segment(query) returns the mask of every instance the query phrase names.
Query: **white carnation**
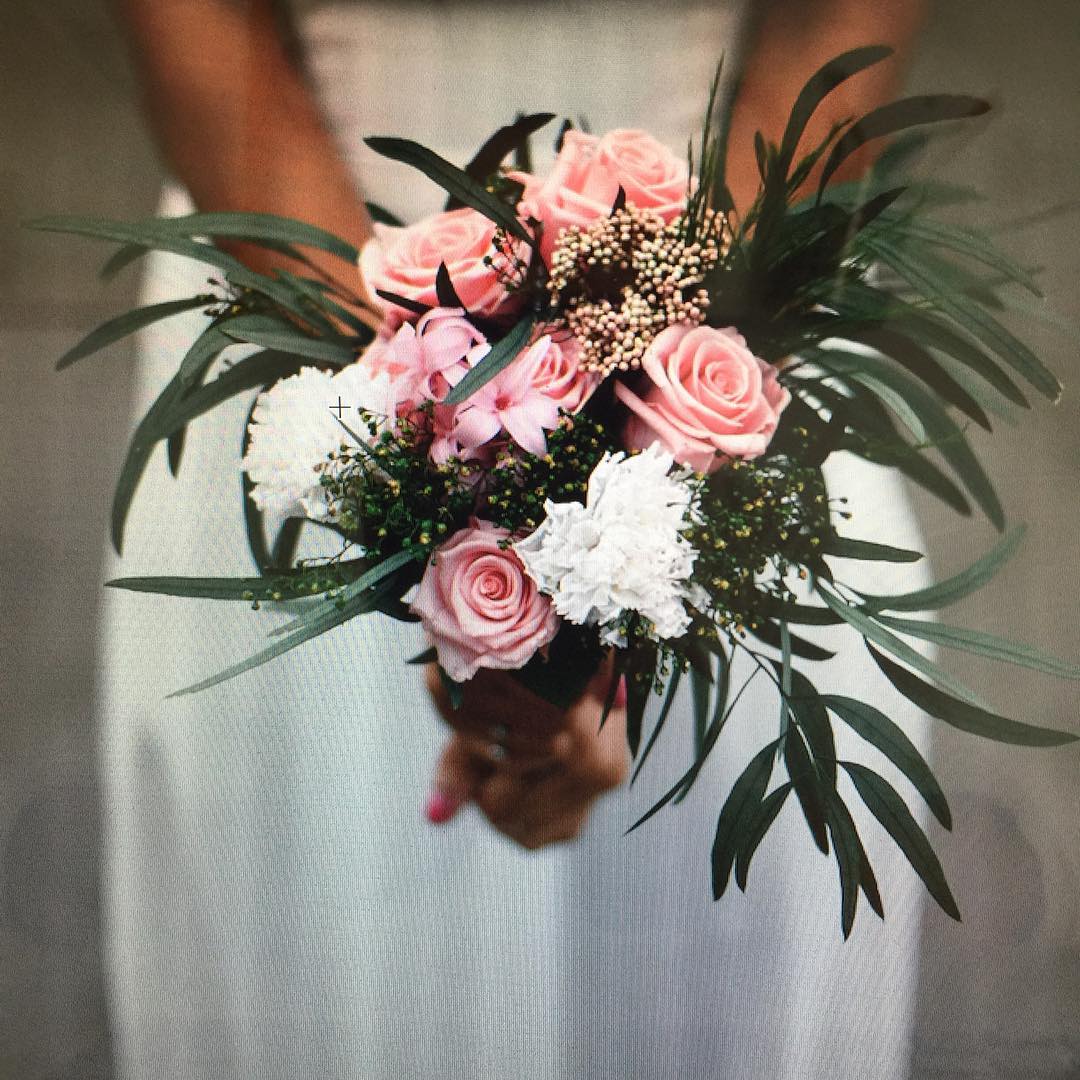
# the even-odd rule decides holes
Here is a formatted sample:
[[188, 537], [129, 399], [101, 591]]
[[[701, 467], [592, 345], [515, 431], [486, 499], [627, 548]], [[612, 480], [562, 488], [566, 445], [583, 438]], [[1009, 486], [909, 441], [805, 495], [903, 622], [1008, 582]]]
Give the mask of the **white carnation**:
[[358, 409], [383, 418], [393, 414], [393, 405], [389, 376], [373, 374], [363, 361], [351, 364], [334, 374], [310, 366], [276, 384], [258, 398], [252, 417], [249, 446], [242, 465], [253, 483], [252, 498], [260, 510], [280, 518], [301, 515], [316, 520], [327, 520], [329, 509], [320, 478], [330, 464], [329, 455], [351, 441], [330, 407], [339, 401], [348, 408], [343, 415], [344, 422], [360, 437], [368, 436], [368, 428], [358, 417]]
[[650, 636], [663, 639], [680, 637], [691, 621], [686, 608], [696, 551], [682, 533], [695, 513], [694, 493], [688, 482], [689, 470], [671, 471], [673, 457], [654, 445], [638, 455], [606, 454], [590, 476], [585, 507], [578, 503], [545, 503], [546, 521], [532, 534], [513, 546], [540, 590], [552, 597], [556, 613], [575, 624], [600, 626], [602, 640], [611, 644], [626, 644], [620, 637], [619, 620], [623, 612], [636, 612], [654, 626]]

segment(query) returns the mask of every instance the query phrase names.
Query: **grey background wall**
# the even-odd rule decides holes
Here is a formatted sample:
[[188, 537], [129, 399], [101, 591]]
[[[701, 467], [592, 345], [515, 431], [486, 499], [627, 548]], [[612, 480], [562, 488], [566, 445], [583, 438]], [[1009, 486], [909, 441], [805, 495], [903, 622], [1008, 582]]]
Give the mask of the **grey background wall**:
[[[51, 210], [133, 216], [151, 212], [160, 172], [143, 130], [127, 65], [103, 0], [5, 0], [0, 52], [0, 541], [0, 1079], [94, 1080], [111, 1076], [107, 1012], [99, 952], [98, 819], [92, 717], [95, 610], [100, 591], [100, 555], [110, 487], [123, 449], [131, 357], [122, 348], [58, 376], [51, 360], [85, 329], [134, 301], [131, 276], [102, 287], [92, 276], [100, 251], [92, 246], [18, 231], [18, 220]], [[966, 919], [962, 929], [930, 912], [923, 931], [917, 1078], [1080, 1078], [1080, 752], [1014, 752], [942, 731], [934, 752], [960, 823], [955, 837], [936, 837]], [[929, 161], [934, 171], [977, 184], [991, 197], [993, 219], [1003, 221], [1031, 208], [1080, 201], [1080, 11], [1073, 0], [943, 2], [938, 4], [912, 77], [912, 87], [969, 89], [991, 94], [1003, 108], [977, 139], [958, 140]], [[1068, 656], [1080, 656], [1075, 595], [1080, 486], [1080, 371], [1076, 343], [1039, 336], [1070, 384], [1063, 402], [981, 443], [1013, 518], [1033, 523], [1020, 567], [954, 612], [955, 619], [1020, 636]], [[1013, 252], [1044, 269], [1055, 309], [1080, 322], [1080, 213], [1003, 235]], [[1010, 715], [1077, 728], [1076, 686], [954, 659], [956, 673], [981, 680], [988, 696]], [[926, 504], [932, 558], [941, 571], [955, 569], [971, 556], [973, 532]]]

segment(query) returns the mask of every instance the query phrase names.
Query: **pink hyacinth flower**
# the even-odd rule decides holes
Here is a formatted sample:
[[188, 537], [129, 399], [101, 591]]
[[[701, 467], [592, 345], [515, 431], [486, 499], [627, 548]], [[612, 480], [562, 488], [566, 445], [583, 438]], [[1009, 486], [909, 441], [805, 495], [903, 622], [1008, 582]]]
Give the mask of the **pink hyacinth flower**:
[[[554, 429], [559, 423], [559, 404], [535, 385], [536, 370], [551, 342], [545, 335], [525, 350], [497, 375], [481, 387], [463, 403], [456, 418], [455, 437], [463, 448], [474, 450], [494, 439], [501, 431], [505, 431], [520, 447], [532, 454], [543, 455], [547, 450], [545, 431]], [[473, 367], [490, 352], [490, 346], [477, 346], [469, 355]]]

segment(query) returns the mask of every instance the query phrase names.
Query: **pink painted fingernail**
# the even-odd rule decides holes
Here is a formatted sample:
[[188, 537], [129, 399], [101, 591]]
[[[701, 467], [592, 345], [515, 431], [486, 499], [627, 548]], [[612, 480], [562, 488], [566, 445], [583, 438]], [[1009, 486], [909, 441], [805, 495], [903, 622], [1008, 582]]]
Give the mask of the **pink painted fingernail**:
[[442, 824], [448, 822], [455, 814], [459, 806], [459, 801], [440, 791], [434, 791], [429, 796], [425, 808], [425, 817], [433, 824]]
[[627, 691], [627, 686], [625, 676], [621, 676], [614, 696], [613, 703], [614, 707], [620, 708], [626, 706], [628, 698]]

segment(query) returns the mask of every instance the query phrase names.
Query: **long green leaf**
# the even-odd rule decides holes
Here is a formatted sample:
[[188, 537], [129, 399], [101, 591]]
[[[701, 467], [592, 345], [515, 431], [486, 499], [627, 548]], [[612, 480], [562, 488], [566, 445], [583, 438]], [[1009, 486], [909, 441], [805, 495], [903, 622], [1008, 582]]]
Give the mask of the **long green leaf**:
[[168, 219], [153, 219], [148, 222], [134, 223], [69, 216], [51, 216], [29, 222], [28, 227], [45, 231], [66, 233], [169, 252], [205, 263], [227, 272], [244, 271], [243, 264], [215, 246], [190, 240], [171, 231], [161, 223]]
[[791, 111], [781, 142], [780, 159], [786, 169], [792, 161], [807, 124], [825, 97], [845, 81], [861, 71], [882, 61], [892, 54], [892, 48], [878, 45], [862, 47], [847, 51], [826, 63], [809, 79], [800, 92]]
[[109, 587], [132, 591], [206, 600], [239, 601], [244, 602], [281, 600], [314, 595], [336, 589], [358, 578], [367, 568], [362, 562], [350, 561], [333, 566], [316, 568], [299, 573], [279, 574], [242, 578], [157, 576], [118, 578], [104, 583]]
[[516, 359], [526, 344], [532, 332], [533, 324], [531, 317], [526, 317], [520, 321], [502, 338], [495, 343], [487, 354], [450, 390], [445, 399], [446, 404], [454, 405], [462, 403]]
[[392, 137], [372, 137], [364, 140], [370, 148], [384, 157], [407, 164], [419, 170], [448, 192], [450, 196], [465, 206], [473, 208], [515, 237], [531, 243], [532, 239], [512, 208], [490, 192], [466, 173], [430, 150], [413, 141]]
[[849, 697], [837, 695], [824, 695], [822, 700], [829, 709], [852, 728], [859, 736], [879, 750], [909, 779], [941, 824], [951, 830], [952, 820], [946, 797], [928, 764], [901, 728], [879, 710], [868, 704]]
[[175, 217], [159, 218], [139, 224], [193, 239], [204, 236], [236, 238], [258, 243], [266, 241], [276, 244], [300, 245], [325, 251], [355, 265], [359, 256], [358, 249], [346, 240], [316, 226], [294, 219], [266, 213], [228, 212], [194, 213]]
[[979, 402], [964, 384], [956, 379], [929, 351], [909, 338], [886, 327], [871, 327], [845, 331], [844, 337], [869, 346], [892, 359], [921, 380], [944, 400], [960, 410], [986, 430], [991, 430], [989, 419]]
[[819, 775], [824, 774], [835, 787], [836, 765], [836, 749], [832, 728], [825, 705], [816, 688], [803, 673], [793, 669], [791, 673], [792, 690], [787, 695], [789, 707], [797, 725], [803, 733], [816, 763]]
[[948, 462], [978, 505], [999, 530], [1004, 529], [1004, 512], [991, 482], [979, 460], [972, 450], [964, 434], [932, 394], [916, 381], [876, 357], [852, 354], [848, 359], [831, 352], [827, 359], [816, 361], [830, 370], [848, 375], [880, 393], [882, 384], [902, 398], [926, 433], [926, 437]]
[[733, 785], [719, 815], [711, 856], [713, 899], [718, 900], [726, 890], [735, 858], [767, 789], [772, 772], [777, 740], [766, 746], [755, 755]]
[[[530, 136], [554, 120], [556, 113], [542, 112], [518, 117], [513, 123], [498, 128], [483, 144], [465, 168], [467, 175], [481, 184], [499, 169], [506, 157], [527, 142]], [[451, 210], [462, 204], [451, 196], [445, 208]]]
[[826, 541], [822, 549], [824, 554], [856, 560], [882, 561], [900, 563], [913, 563], [921, 560], [924, 555], [920, 552], [858, 539], [831, 535]]
[[[274, 562], [266, 535], [264, 515], [255, 502], [253, 495], [255, 484], [246, 471], [240, 471], [240, 491], [241, 507], [250, 554], [256, 567], [261, 574], [266, 574]], [[258, 402], [258, 397], [251, 402], [243, 423], [240, 449], [241, 461], [246, 458], [252, 437], [252, 421]], [[185, 434], [186, 428], [180, 432], [170, 435], [167, 446], [170, 450], [176, 440]], [[263, 390], [269, 389], [264, 385]]]
[[296, 358], [271, 352], [262, 352], [239, 362], [210, 383], [185, 394], [185, 385], [175, 376], [150, 408], [136, 429], [128, 449], [114, 497], [111, 518], [112, 541], [117, 552], [122, 552], [124, 528], [137, 487], [157, 443], [230, 397], [277, 379], [295, 370]]
[[333, 610], [311, 620], [292, 633], [277, 640], [247, 659], [243, 660], [204, 680], [168, 695], [174, 697], [196, 693], [237, 677], [348, 621], [354, 617], [372, 610], [379, 602], [378, 589], [374, 594], [361, 591], [360, 579], [347, 587], [340, 598], [340, 604]]
[[868, 642], [867, 647], [878, 666], [897, 690], [925, 712], [963, 731], [997, 741], [1018, 745], [1041, 747], [1064, 745], [1079, 740], [1080, 736], [1059, 730], [1026, 724], [1005, 718], [957, 699], [928, 684], [878, 652]]
[[219, 322], [208, 323], [191, 345], [182, 360], [178, 370], [177, 377], [185, 390], [193, 386], [196, 381], [203, 376], [213, 361], [226, 349], [235, 344], [234, 340], [221, 331], [220, 327], [226, 320]]
[[626, 721], [627, 741], [632, 757], [636, 757], [639, 749], [644, 713], [650, 697], [656, 672], [657, 648], [652, 642], [645, 642], [632, 647], [629, 651], [626, 679], [627, 690]]
[[355, 358], [355, 349], [345, 342], [311, 337], [288, 327], [279, 321], [259, 316], [249, 316], [232, 319], [222, 327], [224, 333], [236, 341], [250, 343], [281, 352], [340, 365], [350, 364]]
[[919, 95], [893, 102], [874, 110], [856, 122], [838, 141], [828, 157], [819, 181], [819, 198], [833, 175], [845, 160], [869, 141], [884, 137], [914, 126], [977, 116], [989, 110], [989, 103], [983, 100], [961, 95]]
[[877, 887], [869, 861], [848, 808], [838, 795], [830, 799], [826, 811], [827, 820], [839, 871], [841, 890], [841, 926], [844, 939], [848, 939], [853, 928], [860, 888], [869, 888], [868, 894], [877, 898], [876, 910], [881, 913], [880, 898], [877, 894]]
[[974, 630], [944, 625], [933, 621], [913, 620], [877, 614], [876, 619], [883, 624], [902, 633], [922, 639], [947, 648], [951, 648], [1028, 668], [1066, 679], [1080, 679], [1080, 665], [1056, 658], [1029, 646]]
[[212, 295], [205, 294], [197, 296], [140, 307], [122, 314], [102, 324], [64, 353], [55, 365], [57, 370], [61, 370], [105, 347], [158, 321], [195, 308], [207, 306], [216, 300]]
[[670, 713], [683, 673], [682, 668], [676, 665], [669, 679], [661, 709], [658, 715], [652, 732], [635, 766], [631, 779], [631, 785], [635, 782], [659, 737]]
[[945, 878], [944, 872], [925, 834], [912, 815], [901, 797], [889, 783], [871, 770], [852, 762], [840, 762], [851, 778], [862, 800], [890, 835], [923, 881], [932, 897], [951, 918], [960, 921], [960, 913]]
[[977, 591], [990, 581], [1015, 552], [1024, 536], [1025, 527], [1021, 525], [1009, 532], [988, 552], [965, 570], [945, 580], [908, 593], [887, 595], [861, 594], [867, 612], [876, 613], [881, 611], [898, 612], [932, 611], [949, 605]]
[[[417, 561], [417, 555], [414, 551], [403, 550], [388, 557], [373, 567], [367, 567], [357, 581], [360, 589], [366, 589], [377, 585], [389, 576], [396, 573], [410, 564]], [[269, 637], [278, 637], [294, 633], [310, 622], [330, 614], [331, 610], [339, 606], [341, 597], [315, 602], [302, 614], [270, 631]]]
[[766, 796], [759, 806], [752, 819], [745, 828], [744, 839], [737, 852], [735, 866], [735, 881], [740, 890], [745, 892], [750, 864], [763, 839], [775, 821], [792, 789], [791, 782], [786, 782]]
[[136, 428], [128, 448], [114, 495], [111, 512], [111, 540], [118, 555], [122, 553], [124, 528], [133, 498], [153, 450], [165, 433], [160, 429], [180, 399], [185, 387], [175, 375], [149, 409]]
[[949, 690], [953, 694], [974, 705], [983, 705], [977, 695], [962, 683], [880, 625], [858, 608], [850, 606], [839, 596], [819, 586], [818, 593], [826, 603], [867, 640], [877, 644]]
[[985, 235], [954, 225], [914, 215], [887, 215], [883, 223], [883, 228], [888, 230], [888, 236], [909, 236], [941, 247], [956, 254], [969, 258], [1002, 274], [1010, 280], [1020, 284], [1036, 297], [1044, 296], [1035, 279], [1021, 266], [998, 249]]
[[[788, 645], [793, 655], [816, 661], [832, 659], [836, 653], [788, 631]], [[756, 620], [747, 628], [754, 637], [776, 649], [783, 649], [783, 638], [778, 624], [771, 621]]]
[[926, 296], [974, 337], [980, 341], [1051, 401], [1057, 401], [1061, 393], [1061, 384], [1055, 375], [1041, 363], [1034, 353], [999, 322], [980, 304], [952, 288], [925, 259], [915, 260], [897, 246], [879, 239], [865, 240], [867, 247]]
[[789, 727], [784, 739], [783, 754], [786, 768], [815, 844], [825, 854], [830, 853], [826, 830], [825, 813], [826, 795], [813, 764], [801, 731], [798, 727]]

